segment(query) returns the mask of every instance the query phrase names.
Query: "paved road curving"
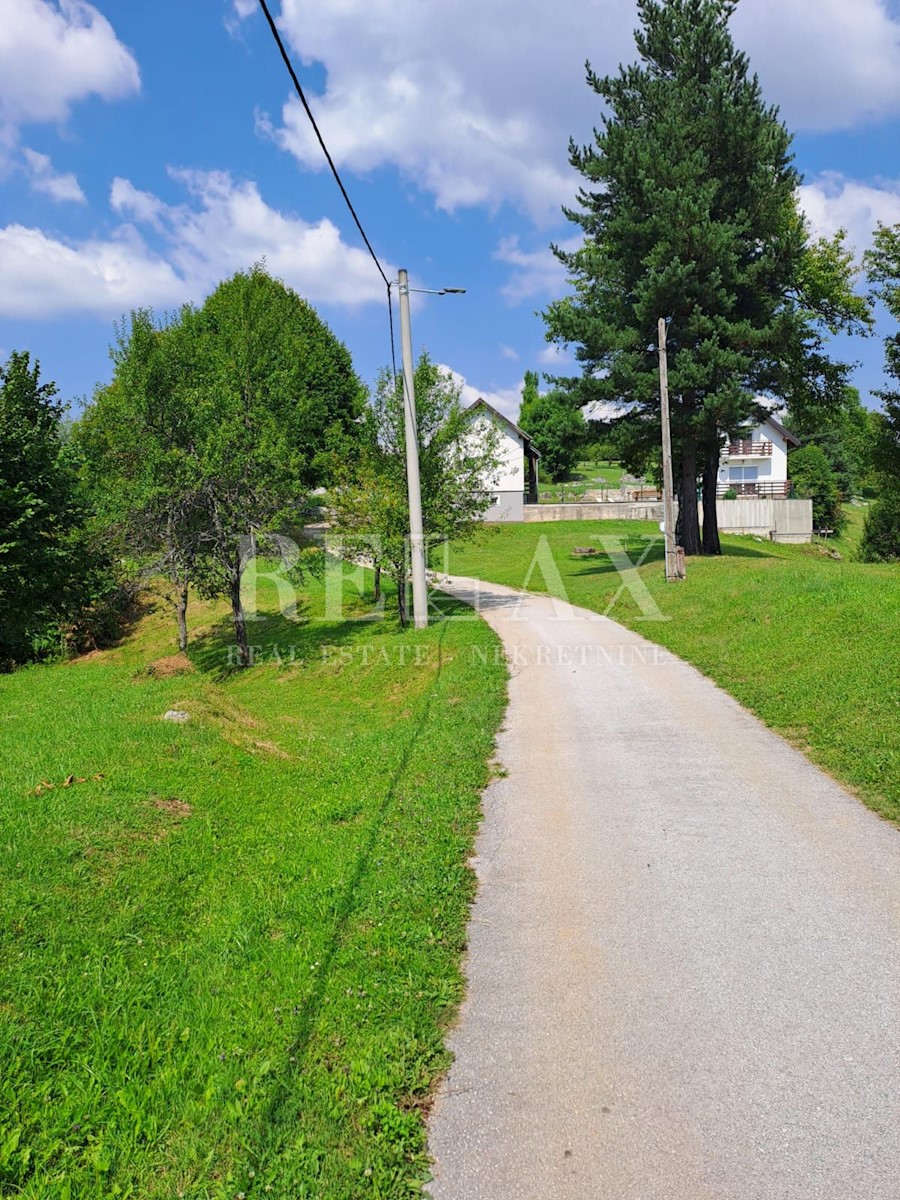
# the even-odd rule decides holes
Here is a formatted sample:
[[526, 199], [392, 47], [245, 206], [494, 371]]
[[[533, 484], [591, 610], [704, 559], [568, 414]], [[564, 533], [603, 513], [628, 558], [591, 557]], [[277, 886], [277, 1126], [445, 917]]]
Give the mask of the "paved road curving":
[[489, 787], [476, 855], [480, 887], [469, 931], [468, 998], [450, 1044], [457, 1057], [432, 1114], [429, 1143], [435, 1159], [435, 1200], [900, 1200], [900, 837], [698, 672], [606, 619], [497, 586], [456, 579], [446, 590], [474, 602], [503, 639], [511, 665], [510, 704], [497, 755], [508, 773]]

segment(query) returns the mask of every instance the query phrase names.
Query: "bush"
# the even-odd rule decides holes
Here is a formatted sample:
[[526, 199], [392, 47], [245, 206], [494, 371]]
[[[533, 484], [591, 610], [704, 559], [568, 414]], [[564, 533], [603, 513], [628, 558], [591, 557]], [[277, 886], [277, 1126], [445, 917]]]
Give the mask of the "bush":
[[789, 471], [796, 495], [801, 498], [811, 498], [813, 502], [813, 526], [818, 529], [828, 529], [838, 532], [845, 526], [847, 519], [843, 511], [836, 477], [823, 450], [814, 444], [792, 452], [789, 459]]
[[860, 545], [860, 556], [863, 562], [900, 562], [900, 489], [889, 493], [870, 507], [865, 520], [863, 534]]
[[723, 499], [728, 500], [737, 500], [737, 491], [733, 488], [728, 488], [723, 495]]

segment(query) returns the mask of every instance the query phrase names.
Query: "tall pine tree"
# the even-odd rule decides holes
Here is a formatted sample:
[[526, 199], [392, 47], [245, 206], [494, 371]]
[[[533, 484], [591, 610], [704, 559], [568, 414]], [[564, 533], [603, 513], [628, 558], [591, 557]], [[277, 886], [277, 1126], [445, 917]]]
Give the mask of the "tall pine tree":
[[885, 368], [892, 385], [876, 393], [884, 407], [884, 416], [880, 426], [875, 449], [875, 465], [881, 476], [884, 490], [900, 493], [900, 223], [891, 227], [879, 224], [874, 237], [874, 244], [865, 257], [865, 265], [872, 289], [873, 298], [881, 301], [898, 324], [898, 329], [885, 339]]
[[703, 553], [719, 553], [715, 490], [722, 442], [757, 417], [756, 394], [789, 387], [792, 378], [822, 375], [821, 338], [814, 327], [824, 314], [802, 291], [804, 268], [812, 252], [795, 197], [800, 178], [792, 164], [791, 137], [775, 109], [767, 106], [745, 55], [736, 49], [727, 25], [738, 0], [639, 0], [640, 27], [635, 33], [640, 62], [602, 79], [588, 67], [588, 83], [606, 106], [592, 146], [570, 145], [571, 161], [586, 181], [578, 193], [579, 210], [564, 211], [584, 231], [584, 246], [571, 253], [555, 252], [568, 269], [575, 293], [551, 305], [545, 314], [549, 339], [574, 345], [583, 374], [563, 382], [583, 404], [593, 400], [626, 401], [645, 422], [647, 440], [659, 439], [659, 399], [655, 340], [658, 317], [669, 317], [669, 370], [681, 542], [689, 554], [701, 552], [698, 487], [702, 480], [704, 503]]

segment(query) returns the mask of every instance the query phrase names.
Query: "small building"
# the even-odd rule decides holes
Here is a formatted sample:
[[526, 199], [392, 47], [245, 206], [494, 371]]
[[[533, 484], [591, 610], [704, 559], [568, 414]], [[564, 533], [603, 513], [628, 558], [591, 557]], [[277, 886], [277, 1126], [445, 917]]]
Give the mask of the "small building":
[[723, 451], [717, 482], [717, 497], [722, 498], [731, 490], [739, 497], [751, 497], [773, 499], [785, 499], [790, 497], [791, 491], [788, 474], [788, 450], [800, 446], [799, 440], [773, 417], [769, 416], [745, 438], [733, 440]]
[[523, 522], [525, 505], [538, 504], [538, 465], [540, 455], [533, 445], [529, 436], [513, 422], [483, 399], [479, 399], [466, 410], [473, 433], [492, 425], [500, 435], [498, 470], [490, 480], [485, 480], [485, 490], [491, 493], [492, 503], [482, 519], [491, 522]]

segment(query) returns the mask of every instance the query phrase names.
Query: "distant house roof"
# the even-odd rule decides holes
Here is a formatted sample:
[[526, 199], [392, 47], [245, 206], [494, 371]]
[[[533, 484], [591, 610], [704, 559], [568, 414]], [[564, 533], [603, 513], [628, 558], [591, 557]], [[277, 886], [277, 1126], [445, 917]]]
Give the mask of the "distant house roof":
[[773, 416], [768, 415], [763, 423], [771, 426], [778, 434], [784, 438], [787, 443], [795, 448], [800, 447], [801, 443], [799, 439], [788, 430], [778, 421]]
[[526, 455], [539, 460], [541, 456], [539, 451], [535, 448], [529, 435], [497, 409], [482, 398], [478, 398], [466, 411], [472, 413], [479, 409], [485, 410], [501, 422], [515, 434], [523, 440]]

